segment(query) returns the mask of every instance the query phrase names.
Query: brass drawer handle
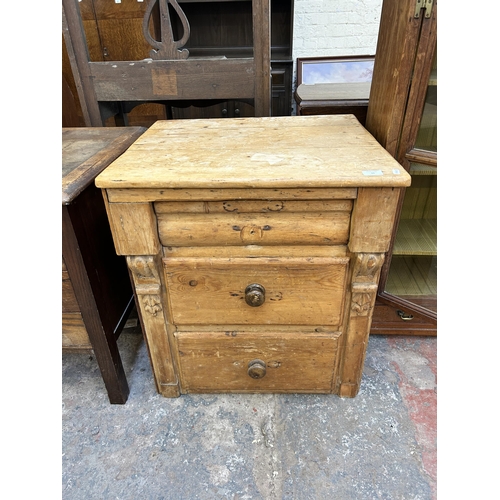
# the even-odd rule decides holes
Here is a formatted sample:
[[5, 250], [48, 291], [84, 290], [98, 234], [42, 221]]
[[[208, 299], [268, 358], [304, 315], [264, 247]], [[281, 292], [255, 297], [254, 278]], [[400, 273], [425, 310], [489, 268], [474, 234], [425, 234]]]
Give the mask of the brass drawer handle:
[[258, 284], [251, 284], [246, 287], [245, 292], [245, 300], [248, 305], [252, 307], [256, 307], [260, 306], [264, 303], [265, 299], [265, 289], [262, 285]]
[[400, 310], [398, 310], [397, 313], [402, 320], [407, 321], [411, 321], [414, 317], [413, 315], [405, 313], [404, 311]]
[[255, 379], [259, 379], [263, 378], [266, 374], [266, 366], [265, 362], [259, 359], [254, 359], [248, 363], [248, 374], [251, 378]]

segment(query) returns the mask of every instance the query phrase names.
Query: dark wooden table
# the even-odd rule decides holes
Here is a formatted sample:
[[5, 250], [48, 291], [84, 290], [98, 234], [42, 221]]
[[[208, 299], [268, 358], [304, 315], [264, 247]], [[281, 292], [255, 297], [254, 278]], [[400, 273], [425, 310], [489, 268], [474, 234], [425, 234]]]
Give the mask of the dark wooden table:
[[116, 254], [107, 217], [103, 194], [94, 185], [94, 178], [128, 148], [146, 129], [141, 127], [62, 128], [62, 350], [94, 352], [111, 404], [123, 404], [127, 401], [129, 390], [117, 344], [117, 339], [134, 304], [133, 293], [125, 260]]
[[303, 115], [344, 114], [354, 114], [363, 126], [365, 124], [370, 92], [371, 82], [364, 82], [362, 83], [331, 83], [308, 85], [304, 84], [300, 84], [293, 95], [297, 105], [297, 115]]

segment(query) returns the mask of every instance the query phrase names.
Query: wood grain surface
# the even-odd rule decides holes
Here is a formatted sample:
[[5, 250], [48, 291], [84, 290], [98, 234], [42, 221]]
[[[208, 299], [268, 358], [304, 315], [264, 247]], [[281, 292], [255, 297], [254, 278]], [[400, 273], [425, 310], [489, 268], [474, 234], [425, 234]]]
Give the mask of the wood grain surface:
[[408, 186], [411, 178], [361, 125], [353, 115], [331, 115], [327, 116], [304, 116], [170, 121], [158, 121], [133, 144], [127, 151], [96, 178], [96, 186], [103, 188], [276, 188], [391, 186]]

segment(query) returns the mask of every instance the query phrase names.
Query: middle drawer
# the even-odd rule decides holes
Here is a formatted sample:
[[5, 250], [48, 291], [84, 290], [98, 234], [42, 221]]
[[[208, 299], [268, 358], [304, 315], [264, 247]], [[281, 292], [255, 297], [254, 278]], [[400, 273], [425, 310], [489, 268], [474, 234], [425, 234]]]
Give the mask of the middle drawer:
[[[173, 249], [174, 256], [163, 259], [172, 320], [175, 325], [263, 325], [267, 324], [306, 325], [326, 325], [337, 326], [341, 324], [344, 306], [346, 281], [349, 258], [345, 256], [314, 256], [314, 251], [308, 256], [294, 256], [292, 251], [286, 256], [255, 256], [248, 250], [248, 256], [244, 256], [245, 251], [235, 252], [236, 257], [223, 257], [224, 253], [212, 248], [213, 254], [221, 257], [193, 256], [182, 257], [182, 249]], [[332, 254], [339, 251], [333, 248]]]

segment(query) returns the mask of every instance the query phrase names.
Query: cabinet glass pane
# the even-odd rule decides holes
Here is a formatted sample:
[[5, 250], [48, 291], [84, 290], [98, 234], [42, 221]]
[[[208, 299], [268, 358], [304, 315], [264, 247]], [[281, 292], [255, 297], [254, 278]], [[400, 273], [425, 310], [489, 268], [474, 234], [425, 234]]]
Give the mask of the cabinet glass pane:
[[[412, 184], [406, 191], [386, 285], [386, 291], [436, 311], [437, 279], [437, 168], [422, 163], [412, 162], [409, 167], [412, 178]], [[434, 65], [428, 85], [425, 104], [419, 130], [415, 144], [416, 149], [437, 152], [437, 65], [434, 59]]]
[[416, 148], [428, 151], [437, 152], [437, 56], [434, 56], [433, 66], [429, 80], [426, 95], [424, 108], [415, 145]]

